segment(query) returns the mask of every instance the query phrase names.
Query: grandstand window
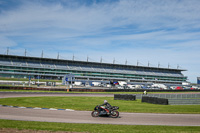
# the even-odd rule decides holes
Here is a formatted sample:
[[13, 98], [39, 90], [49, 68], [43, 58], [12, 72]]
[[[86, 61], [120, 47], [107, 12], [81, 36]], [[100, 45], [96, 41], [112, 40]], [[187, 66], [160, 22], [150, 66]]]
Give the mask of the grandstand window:
[[44, 59], [35, 57], [31, 57], [5, 56], [1, 56], [0, 54], [0, 64], [4, 63], [2, 64], [4, 65], [0, 65], [0, 71], [12, 71], [24, 73], [40, 74], [63, 75], [67, 74], [68, 73], [73, 73], [77, 75], [81, 75], [81, 76], [85, 75], [97, 77], [112, 78], [112, 79], [116, 78], [117, 79], [121, 78], [132, 79], [137, 78], [135, 79], [140, 80], [144, 78], [146, 80], [155, 80], [155, 78], [161, 81], [167, 81], [165, 82], [174, 81], [186, 81], [187, 79], [181, 72], [181, 70], [158, 69], [157, 68], [145, 67], [140, 67], [136, 66], [108, 64], [100, 63], [85, 62], [79, 61], [68, 61], [52, 59]]

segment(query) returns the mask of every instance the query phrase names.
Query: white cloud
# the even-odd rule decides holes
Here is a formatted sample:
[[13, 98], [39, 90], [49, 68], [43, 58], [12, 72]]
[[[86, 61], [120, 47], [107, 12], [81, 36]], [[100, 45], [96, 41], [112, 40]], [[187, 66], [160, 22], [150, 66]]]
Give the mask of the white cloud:
[[[1, 13], [2, 20], [0, 24], [2, 26], [2, 24], [6, 24], [9, 26], [9, 30], [21, 30], [53, 28], [61, 28], [66, 29], [70, 31], [73, 30], [85, 33], [89, 33], [93, 31], [98, 31], [107, 28], [118, 27], [130, 25], [135, 25], [135, 29], [142, 28], [146, 28], [138, 30], [143, 30], [155, 28], [170, 27], [174, 28], [183, 27], [187, 28], [186, 26], [191, 23], [192, 24], [198, 21], [200, 16], [197, 14], [200, 10], [197, 6], [198, 5], [198, 1], [192, 4], [186, 1], [180, 3], [172, 1], [161, 2], [155, 1], [150, 2], [138, 1], [127, 1], [121, 1], [118, 3], [110, 4], [93, 5], [88, 7], [84, 5], [74, 9], [72, 8], [68, 8], [59, 4], [51, 5], [42, 5], [28, 2], [22, 7], [15, 10], [8, 11], [2, 14]], [[187, 8], [183, 6], [187, 4]], [[190, 25], [189, 29], [193, 25]]]
[[[105, 2], [89, 4], [81, 4], [77, 2], [67, 1], [62, 4], [62, 1], [57, 1], [52, 4], [47, 1], [20, 1], [23, 3], [14, 8], [7, 9], [2, 9], [0, 13], [0, 44], [1, 52], [5, 51], [7, 47], [14, 47], [12, 52], [23, 53], [24, 49], [28, 49], [33, 56], [41, 54], [41, 49], [45, 50], [46, 55], [56, 57], [57, 52], [71, 59], [73, 53], [82, 60], [86, 59], [87, 55], [91, 56], [93, 60], [100, 60], [101, 55], [108, 62], [112, 62], [113, 58], [123, 63], [126, 59], [133, 64], [139, 60], [142, 64], [147, 65], [148, 61], [152, 62], [156, 67], [158, 62], [160, 61], [166, 68], [169, 62], [175, 68], [177, 64], [182, 65], [194, 70], [199, 71], [197, 67], [200, 63], [196, 60], [200, 59], [198, 52], [200, 48], [200, 41], [199, 37], [200, 33], [200, 7], [199, 9], [200, 1], [196, 0], [181, 0], [170, 0], [166, 1], [154, 0], [149, 1], [143, 0], [122, 0], [118, 2]], [[192, 64], [189, 67], [186, 63]]]

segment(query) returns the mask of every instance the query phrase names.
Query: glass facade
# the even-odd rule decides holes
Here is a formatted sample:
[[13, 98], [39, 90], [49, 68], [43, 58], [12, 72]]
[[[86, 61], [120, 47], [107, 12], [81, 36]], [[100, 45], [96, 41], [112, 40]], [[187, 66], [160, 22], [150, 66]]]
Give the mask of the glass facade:
[[176, 84], [180, 84], [187, 81], [187, 77], [180, 72], [185, 71], [179, 69], [159, 68], [152, 67], [136, 66], [126, 65], [114, 64], [102, 63], [92, 62], [74, 61], [70, 60], [50, 59], [46, 58], [28, 57], [20, 56], [4, 55], [0, 55], [0, 76], [5, 77], [9, 77], [20, 78], [18, 77], [26, 78], [30, 77], [35, 78], [39, 76], [44, 79], [61, 79], [65, 75], [70, 73], [74, 74], [77, 80], [82, 79], [87, 79], [85, 80], [91, 79], [111, 81], [118, 80], [122, 80], [132, 82], [142, 82], [163, 83]]

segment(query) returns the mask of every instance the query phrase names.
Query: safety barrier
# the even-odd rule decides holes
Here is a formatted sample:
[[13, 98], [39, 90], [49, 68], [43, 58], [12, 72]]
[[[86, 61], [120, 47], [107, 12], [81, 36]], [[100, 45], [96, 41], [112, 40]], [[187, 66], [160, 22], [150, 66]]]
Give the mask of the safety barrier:
[[[117, 89], [101, 88], [84, 88], [80, 87], [82, 88], [74, 88], [70, 89], [70, 91], [83, 92], [141, 92], [141, 94], [137, 94], [136, 98], [140, 100], [145, 89], [137, 89], [139, 90], [133, 89]], [[32, 87], [16, 86], [0, 86], [0, 89], [4, 89], [21, 90], [25, 90], [23, 89], [30, 90], [38, 90], [59, 91], [67, 91], [67, 89], [66, 88], [52, 87], [54, 88], [48, 87], [43, 88], [41, 87]], [[166, 98], [191, 98], [195, 97], [199, 98], [200, 96], [200, 94], [150, 94], [148, 93], [148, 95], [156, 96]], [[193, 92], [200, 92], [200, 90], [150, 90], [149, 88], [148, 92], [182, 92], [188, 91]]]
[[133, 100], [131, 101], [136, 100], [136, 95], [128, 94], [114, 94], [114, 100]]
[[114, 88], [110, 89], [105, 89], [106, 92], [141, 92], [142, 93], [146, 90], [148, 92], [200, 92], [200, 89], [196, 89], [190, 90], [191, 89], [177, 90], [167, 90], [153, 89], [117, 89]]
[[143, 96], [142, 97], [142, 102], [152, 103], [153, 104], [157, 104], [168, 105], [168, 99], [155, 97]]
[[5, 89], [20, 90], [35, 90], [50, 91], [65, 91], [80, 92], [105, 92], [105, 90], [103, 89], [97, 89], [83, 88], [74, 88], [68, 89], [64, 88], [60, 88], [52, 87], [54, 88], [48, 87], [43, 88], [41, 87], [28, 87], [14, 86], [0, 86], [0, 89]]

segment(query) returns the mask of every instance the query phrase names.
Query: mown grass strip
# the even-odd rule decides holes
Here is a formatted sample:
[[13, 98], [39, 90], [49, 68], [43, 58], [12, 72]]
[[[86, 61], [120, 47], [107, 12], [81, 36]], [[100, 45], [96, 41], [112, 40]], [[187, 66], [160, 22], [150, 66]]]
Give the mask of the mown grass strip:
[[79, 132], [99, 133], [134, 133], [142, 133], [140, 132], [149, 133], [175, 133], [179, 132], [184, 133], [199, 133], [200, 131], [200, 127], [194, 126], [159, 126], [139, 125], [119, 125], [99, 124], [83, 124], [65, 123], [45, 122], [24, 121], [6, 120], [0, 120], [0, 128], [13, 128], [21, 130], [26, 129], [35, 130], [35, 131], [39, 130], [54, 131], [60, 131]]
[[35, 107], [46, 108], [67, 109], [79, 110], [88, 111], [92, 111], [96, 105], [102, 104], [105, 99], [108, 100], [109, 103], [114, 106], [119, 106], [119, 111], [122, 112], [146, 113], [167, 113], [188, 114], [200, 114], [200, 105], [161, 105], [145, 103], [142, 103], [141, 100], [132, 101], [116, 100], [115, 101], [113, 97], [65, 97], [61, 96], [63, 97], [29, 97], [9, 98], [4, 98], [0, 99], [0, 104], [2, 105], [6, 105], [24, 107]]

